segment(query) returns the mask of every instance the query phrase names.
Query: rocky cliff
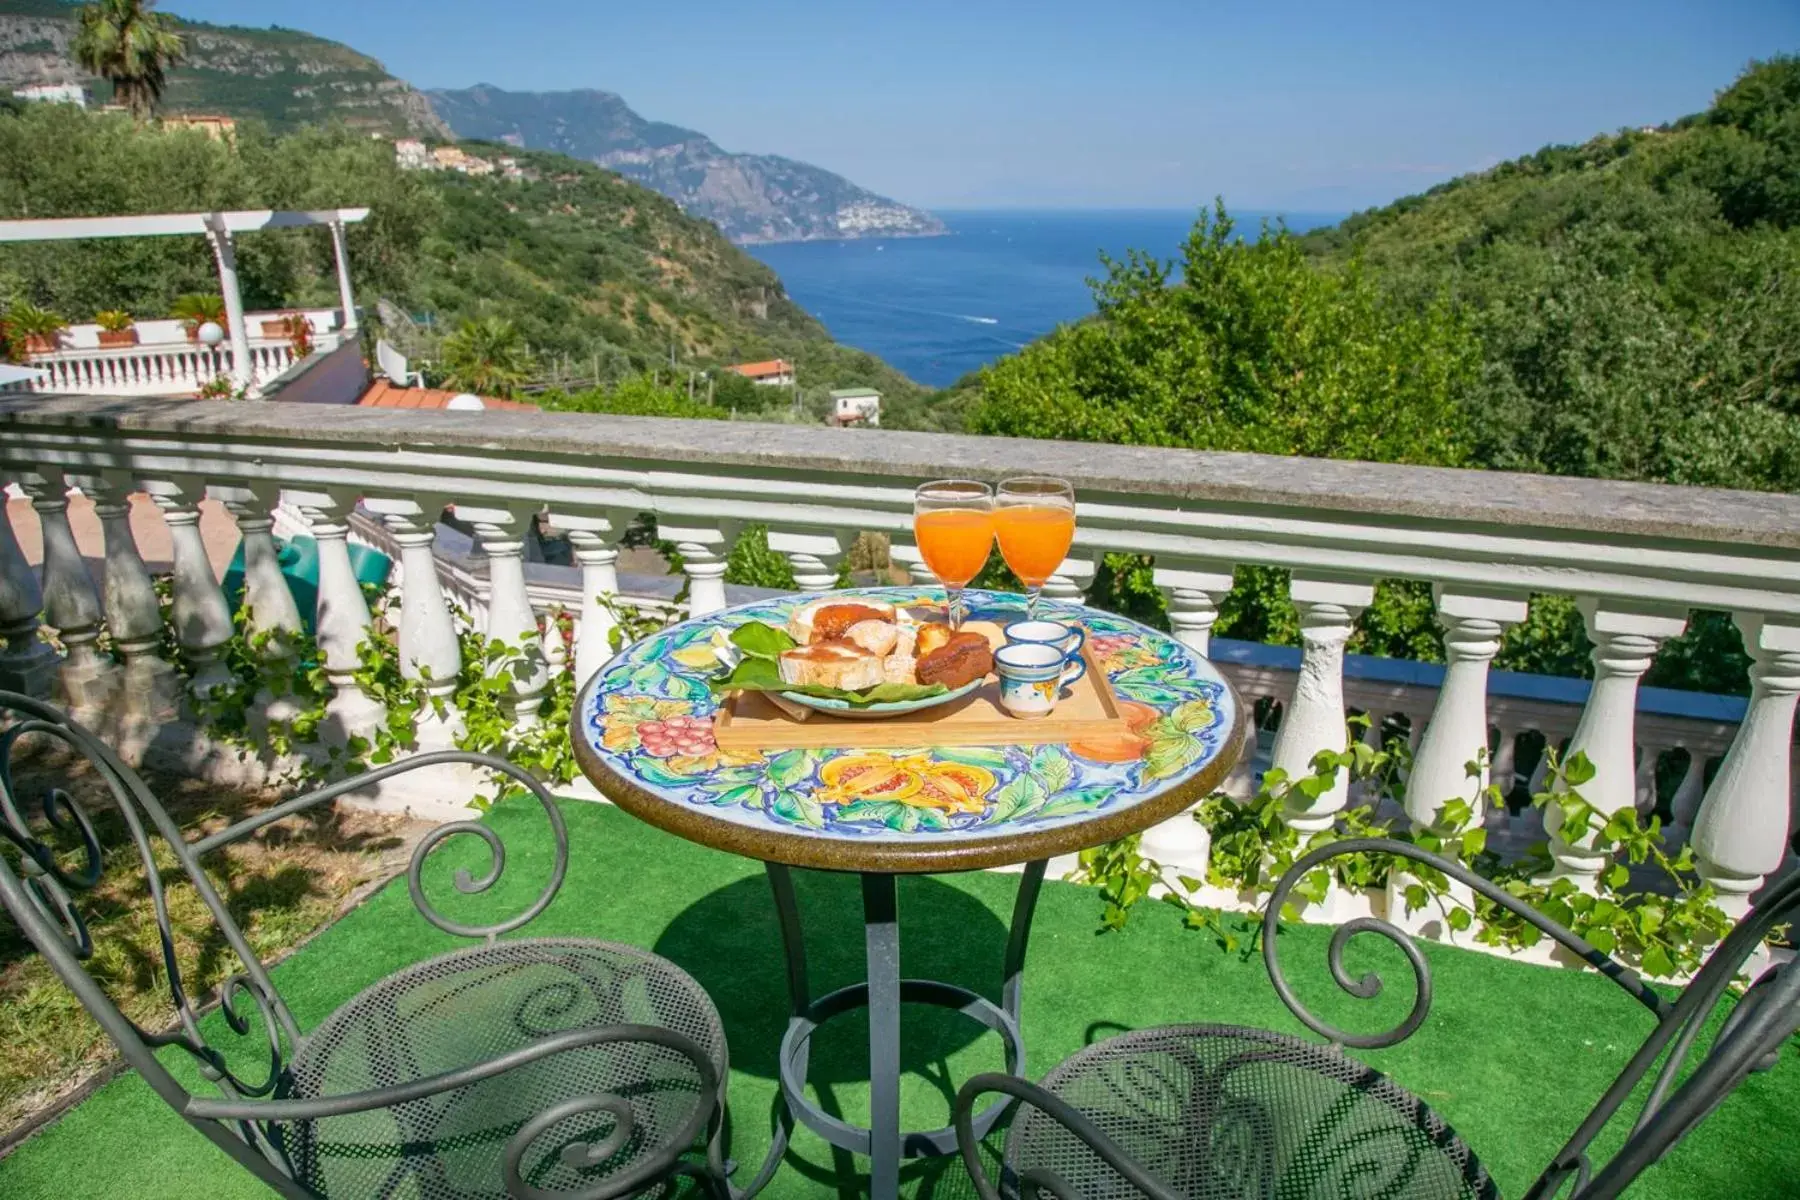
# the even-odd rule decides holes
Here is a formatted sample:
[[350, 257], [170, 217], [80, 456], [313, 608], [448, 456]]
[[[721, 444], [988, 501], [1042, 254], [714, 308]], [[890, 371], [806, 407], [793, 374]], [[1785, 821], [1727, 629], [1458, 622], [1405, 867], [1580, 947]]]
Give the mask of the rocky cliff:
[[827, 170], [779, 156], [727, 152], [700, 132], [643, 118], [615, 94], [594, 90], [542, 93], [505, 91], [486, 84], [470, 88], [428, 92], [432, 105], [459, 136], [505, 142], [531, 149], [552, 150], [593, 162], [643, 184], [676, 201], [687, 213], [713, 221], [735, 242], [750, 243], [866, 237], [928, 236], [945, 233], [945, 226], [931, 214], [868, 191]]
[[[279, 130], [334, 120], [372, 132], [448, 137], [452, 135], [419, 91], [388, 73], [380, 62], [338, 43], [293, 30], [226, 27], [176, 18], [176, 26], [187, 42], [187, 60], [170, 72], [164, 107], [168, 112], [201, 112], [260, 118]], [[99, 104], [110, 100], [110, 85], [90, 77], [72, 61], [67, 50], [74, 31], [74, 6], [53, 0], [0, 0], [0, 94], [36, 83], [84, 83]]]

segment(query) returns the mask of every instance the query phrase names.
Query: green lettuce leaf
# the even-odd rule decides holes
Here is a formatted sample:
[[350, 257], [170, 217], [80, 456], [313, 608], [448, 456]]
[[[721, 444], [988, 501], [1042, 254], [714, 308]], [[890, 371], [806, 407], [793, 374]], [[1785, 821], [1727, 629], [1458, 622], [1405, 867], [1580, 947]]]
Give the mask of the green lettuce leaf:
[[816, 697], [840, 699], [858, 707], [879, 703], [894, 703], [924, 699], [944, 694], [949, 690], [942, 684], [923, 685], [885, 682], [860, 692], [814, 685], [792, 685], [782, 681], [775, 659], [748, 655], [728, 674], [708, 680], [715, 694], [745, 691], [792, 692]]
[[795, 648], [797, 643], [785, 630], [765, 623], [752, 621], [739, 626], [729, 634], [730, 641], [748, 656], [773, 662], [784, 651]]

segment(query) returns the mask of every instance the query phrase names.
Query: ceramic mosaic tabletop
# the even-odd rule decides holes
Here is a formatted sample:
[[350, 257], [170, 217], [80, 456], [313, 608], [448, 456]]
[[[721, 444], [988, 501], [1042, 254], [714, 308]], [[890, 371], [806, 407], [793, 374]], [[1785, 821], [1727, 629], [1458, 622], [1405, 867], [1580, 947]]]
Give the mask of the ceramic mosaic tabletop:
[[[573, 740], [583, 771], [602, 792], [641, 818], [698, 843], [789, 865], [863, 871], [944, 871], [1005, 865], [1068, 853], [1140, 831], [1192, 805], [1218, 785], [1242, 751], [1244, 721], [1238, 698], [1209, 661], [1171, 637], [1128, 619], [1082, 606], [1041, 601], [1040, 616], [1083, 625], [1133, 731], [1091, 744], [862, 750], [834, 749], [727, 754], [714, 744], [711, 724], [719, 703], [706, 682], [718, 668], [711, 647], [714, 633], [752, 620], [784, 625], [792, 609], [818, 597], [796, 594], [749, 604], [671, 626], [626, 648], [591, 679], [575, 705]], [[838, 593], [846, 600], [876, 598], [897, 605], [943, 605], [940, 588], [859, 588]], [[965, 591], [973, 620], [1010, 621], [1022, 616], [1021, 596]]]

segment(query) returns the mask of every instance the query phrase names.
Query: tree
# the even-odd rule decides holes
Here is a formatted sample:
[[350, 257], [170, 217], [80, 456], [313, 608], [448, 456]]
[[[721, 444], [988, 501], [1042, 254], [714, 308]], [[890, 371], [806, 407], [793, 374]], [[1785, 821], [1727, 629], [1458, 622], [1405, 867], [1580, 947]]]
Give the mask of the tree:
[[166, 70], [184, 57], [184, 43], [167, 16], [151, 11], [155, 0], [99, 0], [79, 10], [77, 31], [71, 45], [71, 54], [81, 67], [112, 82], [115, 101], [126, 105], [138, 120], [147, 118], [161, 98], [166, 82]]
[[488, 396], [509, 397], [532, 373], [533, 361], [521, 333], [512, 322], [503, 318], [490, 316], [466, 320], [443, 341], [440, 360], [446, 373], [445, 383], [450, 387]]

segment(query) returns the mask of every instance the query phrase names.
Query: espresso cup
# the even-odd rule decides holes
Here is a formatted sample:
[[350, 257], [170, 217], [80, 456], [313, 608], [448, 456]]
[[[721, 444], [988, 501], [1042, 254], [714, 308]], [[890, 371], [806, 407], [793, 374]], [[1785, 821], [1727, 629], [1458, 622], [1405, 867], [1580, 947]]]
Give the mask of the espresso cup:
[[999, 681], [1001, 706], [1012, 716], [1024, 719], [1037, 719], [1047, 716], [1054, 710], [1062, 688], [1082, 677], [1087, 667], [1079, 658], [1071, 660], [1060, 646], [1030, 642], [1014, 642], [995, 651], [994, 658]]
[[1007, 643], [1047, 645], [1059, 648], [1066, 658], [1078, 661], [1080, 652], [1085, 642], [1085, 631], [1082, 627], [1046, 619], [1031, 619], [1011, 623], [1003, 627], [1003, 635]]

